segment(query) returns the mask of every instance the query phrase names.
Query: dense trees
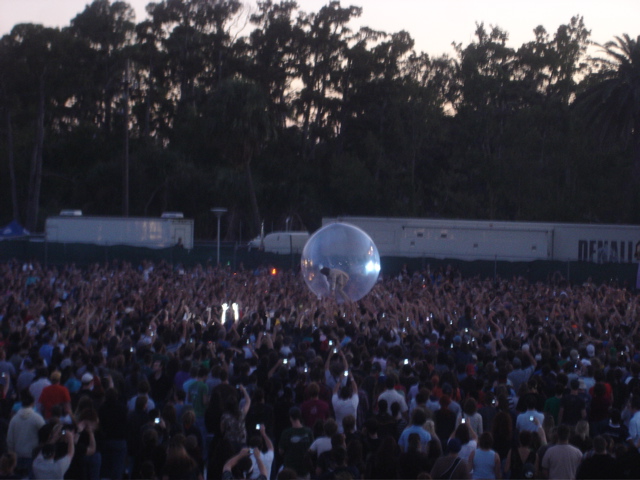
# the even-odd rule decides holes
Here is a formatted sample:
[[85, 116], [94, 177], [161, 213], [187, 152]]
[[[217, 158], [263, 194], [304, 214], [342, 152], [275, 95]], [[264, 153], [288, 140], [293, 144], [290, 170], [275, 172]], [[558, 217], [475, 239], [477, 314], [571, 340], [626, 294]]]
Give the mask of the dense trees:
[[384, 32], [350, 26], [363, 11], [333, 0], [316, 12], [302, 12], [294, 0], [259, 0], [257, 10], [249, 13], [239, 0], [164, 0], [147, 5], [148, 18], [136, 24], [132, 8], [124, 1], [94, 0], [62, 30], [19, 24], [0, 40], [0, 222], [15, 218], [37, 232], [45, 217], [63, 208], [80, 208], [91, 214], [157, 215], [164, 210], [179, 210], [196, 219], [198, 237], [211, 237], [214, 223], [208, 212], [211, 206], [227, 206], [228, 238], [249, 237], [261, 227], [283, 229], [285, 219], [295, 219], [294, 227], [316, 228], [322, 216], [343, 214], [458, 217], [491, 219], [623, 222], [640, 221], [640, 143], [640, 40], [625, 34], [602, 46], [595, 59], [588, 56], [589, 31], [579, 16], [549, 33], [541, 25], [532, 32], [532, 40], [515, 49], [509, 46], [506, 30], [478, 23], [472, 42], [455, 46], [455, 55], [435, 58], [417, 51], [408, 32]]

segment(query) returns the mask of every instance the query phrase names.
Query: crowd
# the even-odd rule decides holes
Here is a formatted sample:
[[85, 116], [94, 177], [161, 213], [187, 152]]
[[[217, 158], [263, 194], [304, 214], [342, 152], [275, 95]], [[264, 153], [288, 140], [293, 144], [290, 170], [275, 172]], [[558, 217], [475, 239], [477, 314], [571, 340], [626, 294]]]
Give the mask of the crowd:
[[369, 294], [357, 302], [312, 296], [298, 272], [204, 266], [192, 268], [153, 263], [47, 267], [34, 263], [0, 263], [0, 478], [149, 479], [252, 478], [256, 479], [541, 478], [640, 478], [640, 344], [637, 294], [614, 285], [571, 285], [558, 274], [544, 283], [530, 283], [521, 278], [498, 279], [463, 278], [452, 268], [403, 271], [380, 279]]

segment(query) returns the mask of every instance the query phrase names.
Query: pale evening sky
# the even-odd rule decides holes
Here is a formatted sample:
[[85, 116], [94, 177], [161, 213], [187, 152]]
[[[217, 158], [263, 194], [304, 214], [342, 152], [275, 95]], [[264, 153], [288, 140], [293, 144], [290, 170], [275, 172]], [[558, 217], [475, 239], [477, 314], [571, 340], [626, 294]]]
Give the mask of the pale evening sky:
[[[363, 7], [363, 13], [359, 20], [351, 23], [353, 30], [363, 25], [390, 33], [407, 30], [416, 42], [416, 50], [426, 52], [433, 56], [452, 53], [451, 42], [467, 44], [472, 41], [476, 22], [484, 22], [486, 26], [495, 25], [508, 32], [510, 37], [509, 46], [516, 48], [534, 38], [532, 31], [537, 26], [542, 24], [551, 35], [562, 24], [568, 23], [572, 16], [582, 15], [587, 28], [591, 30], [591, 40], [602, 44], [625, 33], [634, 38], [640, 34], [640, 0], [634, 0], [392, 0], [342, 0], [342, 6], [355, 5]], [[0, 36], [8, 33], [15, 24], [25, 22], [61, 27], [69, 25], [71, 18], [83, 11], [89, 0], [0, 0]], [[300, 9], [308, 12], [317, 12], [329, 0], [298, 0]], [[136, 20], [140, 22], [145, 16], [145, 7], [150, 0], [129, 0], [136, 13]], [[245, 2], [249, 8], [255, 8], [255, 0]], [[252, 27], [248, 25], [242, 33], [248, 33]]]

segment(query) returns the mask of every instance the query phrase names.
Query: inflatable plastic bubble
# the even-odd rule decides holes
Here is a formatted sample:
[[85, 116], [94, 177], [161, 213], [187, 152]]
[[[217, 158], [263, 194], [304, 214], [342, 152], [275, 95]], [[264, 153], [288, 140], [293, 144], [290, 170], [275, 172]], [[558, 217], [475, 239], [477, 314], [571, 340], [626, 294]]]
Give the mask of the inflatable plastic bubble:
[[[344, 223], [333, 223], [323, 227], [311, 236], [304, 247], [301, 258], [301, 269], [305, 282], [312, 292], [319, 297], [335, 296], [336, 300], [340, 303], [350, 300], [355, 301], [359, 300], [367, 294], [372, 289], [376, 282], [380, 271], [380, 258], [378, 250], [371, 238], [361, 229], [352, 225]], [[331, 291], [332, 282], [336, 285], [335, 292]], [[338, 272], [336, 270], [346, 273], [348, 278]]]

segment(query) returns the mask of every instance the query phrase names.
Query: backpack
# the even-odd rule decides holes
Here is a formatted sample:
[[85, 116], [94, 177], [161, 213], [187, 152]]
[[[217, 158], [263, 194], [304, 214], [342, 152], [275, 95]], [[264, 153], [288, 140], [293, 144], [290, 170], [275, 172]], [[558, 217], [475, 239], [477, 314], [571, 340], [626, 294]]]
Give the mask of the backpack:
[[525, 479], [533, 479], [535, 474], [535, 467], [532, 463], [528, 462], [525, 462], [522, 468], [522, 477]]

